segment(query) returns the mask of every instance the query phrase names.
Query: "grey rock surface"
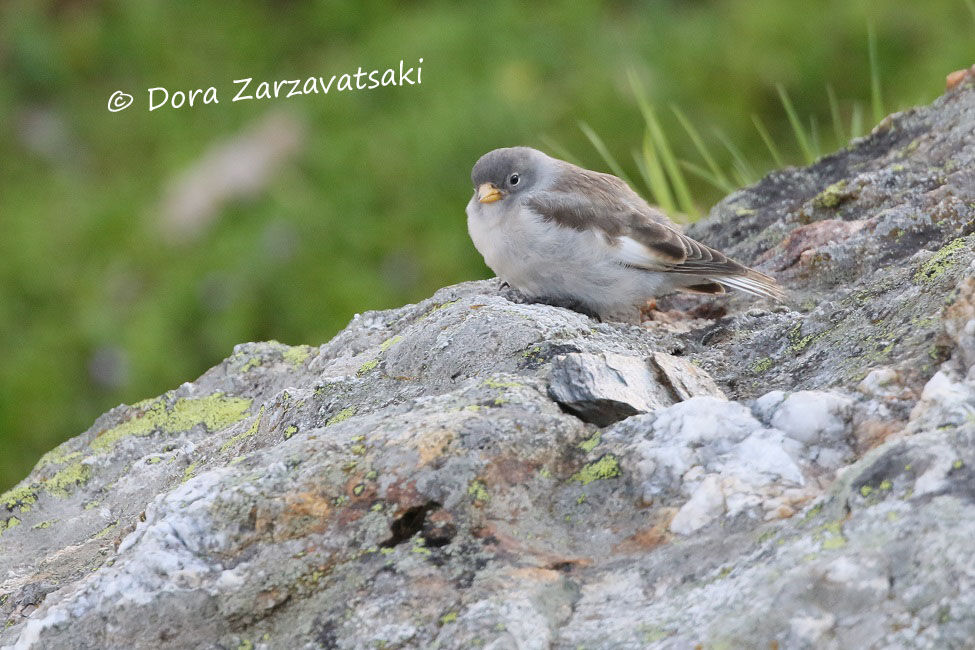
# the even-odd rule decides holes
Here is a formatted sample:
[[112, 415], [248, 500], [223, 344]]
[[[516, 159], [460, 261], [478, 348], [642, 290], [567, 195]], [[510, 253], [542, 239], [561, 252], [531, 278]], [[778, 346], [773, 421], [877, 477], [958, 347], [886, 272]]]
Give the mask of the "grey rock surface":
[[[419, 304], [358, 316], [330, 342], [318, 347], [249, 342], [203, 376], [157, 398], [111, 410], [84, 433], [51, 451], [16, 488], [0, 496], [0, 646], [16, 648], [652, 648], [725, 647], [832, 648], [965, 648], [975, 635], [975, 340], [975, 92], [969, 80], [927, 107], [891, 116], [865, 138], [807, 168], [783, 170], [725, 199], [691, 234], [779, 277], [796, 298], [790, 305], [768, 305], [737, 296], [662, 298], [657, 316], [641, 325], [602, 323], [559, 307], [511, 302], [492, 280], [447, 287]], [[584, 415], [602, 399], [615, 405], [606, 418]]]

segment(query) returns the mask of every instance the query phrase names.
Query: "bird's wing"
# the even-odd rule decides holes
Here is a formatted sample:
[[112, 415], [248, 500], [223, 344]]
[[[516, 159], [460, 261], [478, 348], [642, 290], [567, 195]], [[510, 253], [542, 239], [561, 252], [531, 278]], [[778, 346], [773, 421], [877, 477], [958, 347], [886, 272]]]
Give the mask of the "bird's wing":
[[645, 202], [625, 182], [614, 176], [575, 168], [546, 191], [538, 192], [528, 201], [528, 205], [543, 218], [560, 226], [580, 230], [595, 228], [603, 233], [611, 254], [623, 265], [650, 271], [697, 275], [753, 294], [779, 299], [785, 295], [773, 278], [743, 266], [720, 252], [684, 235], [665, 215]]

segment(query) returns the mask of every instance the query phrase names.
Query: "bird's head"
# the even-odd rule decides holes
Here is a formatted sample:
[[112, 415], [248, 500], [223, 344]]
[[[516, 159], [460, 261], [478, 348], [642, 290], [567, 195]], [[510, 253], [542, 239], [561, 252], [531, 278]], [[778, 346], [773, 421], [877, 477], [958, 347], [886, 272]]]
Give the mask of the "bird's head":
[[550, 159], [540, 151], [526, 147], [513, 147], [494, 150], [482, 156], [473, 167], [471, 176], [477, 201], [482, 204], [489, 204], [504, 200], [509, 197], [521, 195], [537, 185], [545, 174], [546, 164]]

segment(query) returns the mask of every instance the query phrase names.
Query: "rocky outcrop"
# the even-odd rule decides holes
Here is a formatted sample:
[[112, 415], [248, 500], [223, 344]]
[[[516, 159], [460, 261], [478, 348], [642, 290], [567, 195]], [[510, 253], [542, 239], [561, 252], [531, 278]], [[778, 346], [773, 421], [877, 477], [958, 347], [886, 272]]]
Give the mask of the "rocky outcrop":
[[511, 302], [492, 280], [447, 287], [420, 304], [359, 316], [322, 347], [246, 344], [201, 377], [165, 395], [106, 413], [88, 431], [50, 452], [20, 485], [0, 497], [0, 646], [6, 647], [635, 648], [749, 647], [812, 648], [965, 647], [975, 635], [975, 580], [970, 551], [975, 524], [975, 93], [968, 80], [928, 107], [890, 116], [867, 137], [807, 168], [782, 170], [724, 200], [691, 234], [779, 277], [792, 293], [791, 304], [775, 306], [739, 297], [670, 297], [642, 326], [600, 322], [559, 307]]

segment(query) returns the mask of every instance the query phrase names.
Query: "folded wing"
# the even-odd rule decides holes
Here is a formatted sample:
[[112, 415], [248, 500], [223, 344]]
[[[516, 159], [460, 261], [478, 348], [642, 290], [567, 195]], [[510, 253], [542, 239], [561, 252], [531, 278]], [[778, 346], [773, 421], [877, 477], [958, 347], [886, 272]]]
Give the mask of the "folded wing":
[[602, 232], [610, 254], [618, 258], [619, 264], [649, 271], [692, 275], [755, 295], [780, 300], [785, 299], [785, 293], [773, 278], [744, 266], [720, 252], [682, 234], [665, 215], [648, 204], [617, 177], [567, 165], [570, 169], [547, 191], [539, 193], [529, 201], [529, 206], [545, 219], [564, 227], [580, 230], [595, 227]]

